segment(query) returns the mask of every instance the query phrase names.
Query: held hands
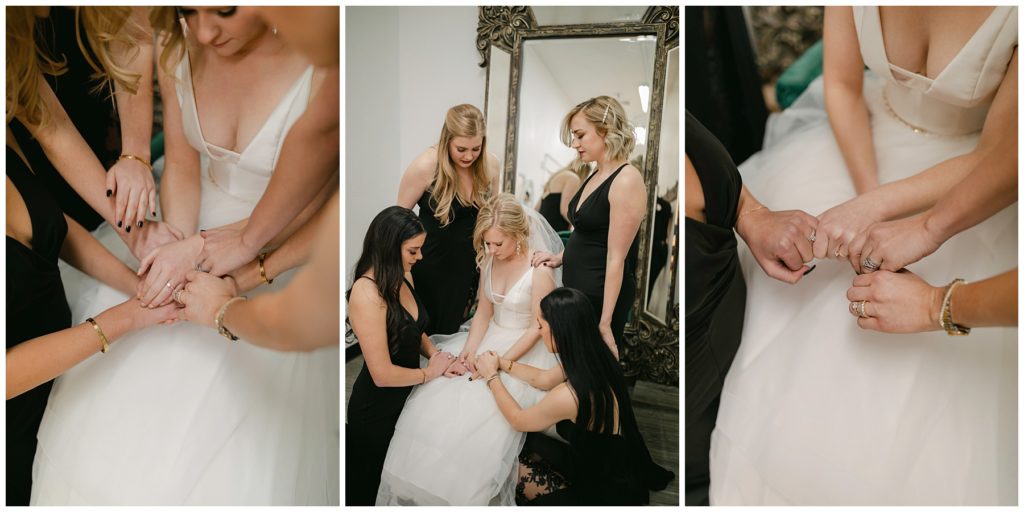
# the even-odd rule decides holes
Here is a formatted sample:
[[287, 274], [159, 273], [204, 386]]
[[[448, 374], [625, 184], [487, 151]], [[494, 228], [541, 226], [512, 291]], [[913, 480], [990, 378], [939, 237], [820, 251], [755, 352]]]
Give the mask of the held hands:
[[[847, 292], [847, 297], [850, 301], [849, 313], [857, 317], [858, 327], [890, 333], [909, 333], [939, 330], [939, 318], [944, 292], [942, 288], [933, 287], [912, 272], [905, 270], [895, 273], [882, 270], [856, 276]], [[862, 307], [859, 301], [864, 301]]]
[[[141, 261], [153, 251], [159, 247], [170, 243], [184, 239], [183, 233], [178, 230], [166, 222], [146, 222], [143, 227], [139, 228], [133, 233], [126, 236], [125, 241], [129, 249], [136, 258]], [[123, 232], [119, 231], [117, 232], [123, 236], [125, 236]]]
[[258, 254], [260, 247], [251, 247], [244, 242], [243, 229], [231, 227], [221, 227], [216, 229], [206, 230], [200, 233], [205, 240], [205, 244], [199, 262], [202, 268], [206, 269], [215, 276], [221, 276], [231, 272], [254, 260]]
[[921, 214], [897, 220], [872, 224], [854, 238], [850, 245], [849, 262], [858, 274], [878, 270], [897, 271], [935, 252], [943, 242], [939, 236], [931, 232], [926, 226], [927, 214]]
[[794, 210], [773, 212], [764, 207], [740, 215], [736, 223], [736, 231], [744, 239], [758, 263], [767, 275], [778, 280], [791, 284], [798, 282], [811, 268], [803, 264], [813, 259], [812, 245], [816, 232], [819, 242], [822, 235], [816, 231], [819, 226], [819, 220], [802, 211]]
[[813, 254], [815, 258], [850, 259], [850, 245], [857, 236], [869, 226], [874, 223], [883, 220], [877, 213], [867, 196], [858, 196], [828, 210], [819, 216], [816, 237], [813, 247]]
[[215, 317], [220, 308], [230, 299], [236, 296], [238, 292], [234, 279], [229, 276], [218, 278], [206, 273], [190, 270], [185, 277], [187, 282], [182, 290], [174, 293], [174, 300], [185, 306], [178, 313], [178, 319], [189, 321], [212, 328], [215, 327]]
[[140, 161], [133, 158], [121, 158], [109, 169], [106, 175], [107, 197], [114, 197], [114, 220], [116, 227], [130, 233], [133, 227], [138, 228], [142, 227], [147, 214], [156, 215], [156, 189], [151, 168]]
[[430, 357], [427, 367], [423, 370], [426, 372], [427, 380], [431, 380], [444, 374], [449, 367], [454, 361], [454, 356], [448, 352], [437, 351]]
[[145, 279], [140, 283], [138, 296], [144, 306], [161, 306], [171, 301], [173, 292], [184, 285], [186, 274], [191, 270], [195, 269], [197, 259], [202, 249], [203, 239], [196, 234], [186, 239], [161, 246], [149, 253], [141, 262], [138, 275], [147, 274]]
[[481, 379], [488, 379], [498, 373], [499, 369], [499, 357], [497, 353], [493, 351], [488, 351], [479, 355], [476, 360], [477, 371]]
[[531, 261], [531, 267], [537, 267], [543, 265], [552, 268], [556, 268], [562, 266], [562, 253], [554, 254], [543, 251], [534, 251]]

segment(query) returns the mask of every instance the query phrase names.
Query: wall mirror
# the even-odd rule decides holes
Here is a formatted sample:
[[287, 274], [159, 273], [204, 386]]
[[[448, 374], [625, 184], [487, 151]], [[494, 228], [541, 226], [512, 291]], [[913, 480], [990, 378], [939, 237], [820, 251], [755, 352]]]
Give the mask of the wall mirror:
[[512, 193], [528, 207], [535, 207], [548, 177], [571, 162], [576, 153], [558, 140], [562, 117], [577, 103], [600, 94], [615, 97], [626, 110], [637, 134], [637, 147], [629, 159], [644, 174], [650, 209], [638, 233], [639, 252], [635, 276], [638, 293], [626, 332], [628, 340], [622, 360], [626, 374], [661, 383], [678, 385], [679, 329], [677, 291], [678, 220], [677, 201], [679, 158], [678, 7], [524, 7], [490, 6], [479, 8], [477, 48], [487, 72], [485, 109], [488, 120], [488, 148], [500, 159], [502, 191]]

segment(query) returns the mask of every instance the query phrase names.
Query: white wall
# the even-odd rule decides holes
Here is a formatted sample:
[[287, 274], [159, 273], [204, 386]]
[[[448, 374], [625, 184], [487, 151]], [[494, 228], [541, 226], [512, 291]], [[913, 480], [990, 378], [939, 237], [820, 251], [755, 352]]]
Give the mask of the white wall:
[[[562, 144], [559, 133], [563, 117], [579, 100], [574, 101], [568, 96], [538, 53], [537, 42], [524, 44], [522, 81], [519, 106], [520, 118], [518, 133], [516, 163], [517, 175], [516, 194], [522, 201], [526, 187], [520, 177], [532, 182], [529, 206], [534, 206], [547, 179], [551, 174], [569, 163], [575, 155], [573, 150]], [[544, 155], [549, 155], [553, 161], [546, 159]]]
[[346, 157], [344, 173], [346, 181], [345, 217], [346, 257], [344, 270], [347, 282], [351, 281], [350, 273], [362, 249], [362, 241], [370, 221], [381, 209], [394, 204], [402, 172], [415, 156], [437, 141], [447, 108], [462, 103], [471, 103], [483, 109], [486, 70], [478, 66], [479, 56], [475, 48], [478, 11], [476, 7], [346, 7]]

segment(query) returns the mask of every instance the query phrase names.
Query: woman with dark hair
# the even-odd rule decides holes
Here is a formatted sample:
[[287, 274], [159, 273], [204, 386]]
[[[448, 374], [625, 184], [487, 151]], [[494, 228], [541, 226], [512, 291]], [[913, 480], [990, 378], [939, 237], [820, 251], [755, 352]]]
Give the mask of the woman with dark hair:
[[[438, 351], [426, 336], [427, 314], [410, 281], [412, 266], [422, 258], [421, 252], [426, 236], [423, 225], [411, 210], [393, 205], [380, 212], [371, 223], [364, 240], [362, 253], [355, 267], [353, 284], [346, 296], [349, 306], [348, 320], [358, 340], [365, 363], [353, 386], [348, 406], [346, 429], [346, 505], [374, 505], [384, 460], [400, 414], [413, 385], [424, 383], [442, 375], [454, 359], [453, 355]], [[430, 361], [426, 368], [419, 368], [420, 352]]]
[[[542, 431], [563, 420], [569, 420], [574, 426], [563, 434], [569, 441], [566, 467], [556, 467], [534, 454], [521, 454], [516, 501], [522, 505], [643, 505], [649, 502], [649, 490], [662, 490], [675, 475], [653, 462], [637, 426], [624, 378], [617, 362], [601, 342], [596, 316], [587, 296], [574, 288], [557, 288], [541, 300], [537, 326], [548, 350], [559, 355], [560, 364], [549, 370], [542, 370], [500, 358], [492, 351], [478, 357], [477, 368], [485, 384], [492, 393], [502, 414], [517, 431], [528, 432]], [[552, 390], [536, 405], [522, 410], [498, 377], [500, 369], [538, 389]]]

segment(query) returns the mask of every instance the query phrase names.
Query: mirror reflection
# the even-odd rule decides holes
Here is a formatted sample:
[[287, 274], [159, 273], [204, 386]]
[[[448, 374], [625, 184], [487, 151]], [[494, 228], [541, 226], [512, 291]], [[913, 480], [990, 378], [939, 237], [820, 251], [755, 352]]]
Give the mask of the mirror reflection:
[[497, 157], [501, 176], [499, 183], [503, 183], [505, 162], [505, 152], [508, 117], [507, 113], [508, 109], [510, 62], [511, 57], [509, 53], [492, 45], [490, 49], [487, 83], [486, 112], [487, 126], [487, 143], [488, 151]]
[[672, 253], [677, 238], [678, 210], [679, 142], [679, 106], [678, 67], [679, 51], [676, 47], [668, 52], [666, 89], [665, 87], [658, 161], [658, 174], [656, 184], [656, 198], [650, 213], [653, 223], [650, 251], [650, 262], [647, 287], [649, 291], [647, 309], [650, 314], [665, 322], [671, 317], [671, 311], [678, 307], [676, 261]]

